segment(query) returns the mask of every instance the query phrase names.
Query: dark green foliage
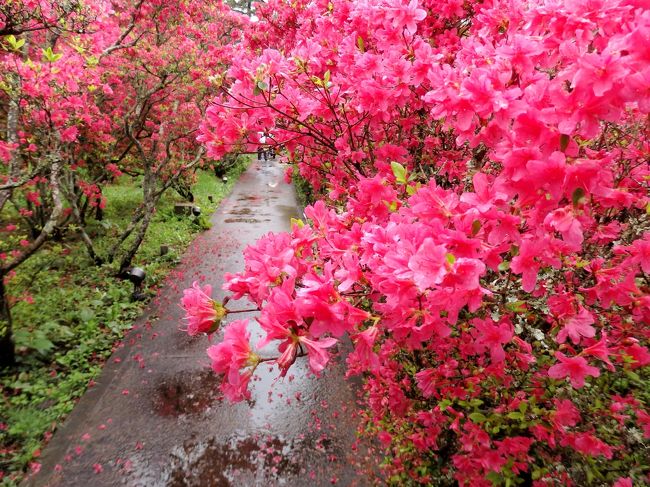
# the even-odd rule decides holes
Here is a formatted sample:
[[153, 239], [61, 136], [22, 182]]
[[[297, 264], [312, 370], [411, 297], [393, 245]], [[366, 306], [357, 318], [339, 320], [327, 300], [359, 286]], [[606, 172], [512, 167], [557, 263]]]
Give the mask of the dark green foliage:
[[301, 176], [298, 172], [294, 170], [292, 178], [296, 192], [297, 197], [299, 205], [302, 209], [316, 201], [316, 196], [313, 188], [308, 181]]

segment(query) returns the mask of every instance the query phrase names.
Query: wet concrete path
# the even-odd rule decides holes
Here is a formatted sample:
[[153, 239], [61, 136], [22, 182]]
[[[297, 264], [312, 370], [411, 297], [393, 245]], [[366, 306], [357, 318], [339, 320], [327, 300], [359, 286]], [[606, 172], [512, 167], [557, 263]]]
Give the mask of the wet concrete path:
[[[300, 359], [284, 380], [276, 381], [277, 371], [260, 366], [252, 388], [251, 401], [233, 405], [217, 399], [218, 380], [211, 372], [205, 350], [209, 344], [206, 337], [191, 338], [179, 330], [183, 314], [179, 304], [182, 291], [197, 279], [212, 284], [217, 299], [222, 298], [221, 279], [224, 272], [237, 272], [243, 268], [242, 250], [265, 233], [289, 230], [290, 217], [298, 217], [294, 189], [283, 182], [282, 169], [275, 161], [261, 161], [251, 165], [212, 217], [213, 228], [198, 237], [188, 250], [181, 264], [169, 277], [159, 294], [109, 361], [97, 382], [84, 396], [43, 453], [41, 472], [28, 481], [26, 485], [77, 486], [259, 486], [362, 485], [366, 483], [353, 466], [359, 455], [353, 447], [356, 425], [353, 388], [343, 380], [343, 368], [340, 363], [317, 379], [308, 376], [305, 358]], [[242, 301], [232, 303], [232, 308], [244, 308], [249, 303]]]

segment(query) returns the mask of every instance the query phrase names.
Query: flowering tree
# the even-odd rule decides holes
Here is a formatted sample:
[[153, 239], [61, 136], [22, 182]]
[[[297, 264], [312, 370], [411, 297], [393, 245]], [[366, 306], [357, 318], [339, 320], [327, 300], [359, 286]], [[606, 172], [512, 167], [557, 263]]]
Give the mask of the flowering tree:
[[[231, 12], [217, 1], [198, 4], [158, 0], [73, 2], [11, 2], [0, 9], [0, 31], [7, 35], [1, 39], [0, 62], [0, 118], [6, 125], [6, 136], [0, 137], [0, 210], [11, 217], [11, 223], [2, 225], [3, 238], [0, 244], [0, 365], [14, 362], [9, 305], [4, 287], [14, 270], [43, 246], [50, 238], [63, 236], [69, 228], [79, 232], [91, 258], [98, 264], [119, 259], [119, 273], [128, 268], [144, 237], [160, 197], [169, 187], [202, 163], [203, 148], [195, 141], [197, 128], [216, 86], [211, 76], [224, 68], [245, 17]], [[142, 179], [143, 198], [131, 221], [104, 256], [98, 251], [85, 227], [93, 209], [100, 213], [106, 202], [101, 187], [123, 172]]]
[[93, 115], [94, 100], [86, 90], [94, 78], [94, 72], [84, 69], [84, 61], [72, 38], [73, 33], [82, 37], [96, 11], [91, 6], [82, 8], [80, 4], [53, 2], [18, 2], [9, 3], [0, 9], [0, 32], [7, 35], [3, 37], [0, 49], [0, 100], [6, 129], [4, 138], [0, 139], [0, 211], [11, 205], [11, 210], [23, 223], [20, 228], [14, 224], [3, 225], [3, 239], [0, 246], [0, 364], [12, 363], [14, 358], [9, 307], [4, 287], [6, 278], [20, 265], [31, 256], [58, 230], [66, 215], [61, 185], [61, 179], [69, 162], [70, 150], [79, 132], [78, 126]]
[[[249, 378], [261, 360], [274, 362], [283, 376], [299, 356], [306, 355], [316, 376], [327, 366], [332, 348], [347, 335], [355, 345], [347, 360], [349, 373], [364, 375], [365, 430], [377, 437], [391, 459], [385, 466], [387, 480], [438, 485], [599, 484], [631, 485], [648, 481], [647, 441], [650, 436], [648, 378], [650, 326], [650, 236], [648, 114], [650, 110], [648, 38], [650, 27], [648, 10], [634, 0], [588, 3], [570, 1], [482, 2], [381, 0], [370, 2], [332, 1], [257, 4], [258, 25], [246, 35], [247, 52], [230, 68], [221, 95], [208, 110], [199, 137], [215, 159], [238, 146], [259, 144], [259, 133], [287, 149], [289, 162], [315, 187], [321, 199], [304, 211], [311, 223], [294, 222], [291, 233], [269, 234], [245, 251], [245, 270], [226, 277], [225, 287], [235, 300], [245, 297], [261, 310], [257, 320], [267, 336], [258, 346], [276, 345], [278, 356], [262, 359], [248, 344], [246, 322], [237, 321], [225, 326], [225, 341], [208, 349], [216, 372], [224, 375], [222, 390], [233, 401], [247, 398]], [[184, 298], [191, 333], [214, 333], [230, 310], [210, 299], [210, 288], [193, 287]]]
[[[209, 101], [216, 91], [212, 74], [225, 70], [236, 43], [239, 29], [246, 21], [245, 17], [230, 11], [217, 1], [197, 3], [182, 3], [170, 1], [147, 2], [139, 1], [133, 6], [128, 2], [113, 5], [122, 15], [109, 17], [101, 31], [112, 41], [100, 54], [97, 61], [102, 70], [105, 94], [100, 104], [101, 111], [110, 117], [110, 164], [104, 166], [94, 184], [120, 172], [142, 177], [142, 202], [129, 223], [105, 257], [99, 255], [88, 235], [84, 231], [83, 236], [90, 255], [96, 260], [112, 262], [120, 253], [119, 274], [129, 267], [144, 237], [160, 197], [181, 178], [190, 174], [202, 163], [203, 149], [196, 141], [196, 133]], [[85, 147], [85, 154], [90, 154], [88, 164], [93, 165], [92, 156], [106, 154], [105, 140], [96, 139], [92, 152]], [[83, 214], [79, 205], [73, 205], [77, 223], [83, 227]]]

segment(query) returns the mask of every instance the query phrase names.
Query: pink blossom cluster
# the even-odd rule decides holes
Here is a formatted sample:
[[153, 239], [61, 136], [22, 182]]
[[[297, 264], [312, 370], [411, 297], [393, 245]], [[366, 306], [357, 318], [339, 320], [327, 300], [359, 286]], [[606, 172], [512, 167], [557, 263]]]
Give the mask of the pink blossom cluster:
[[330, 347], [349, 336], [355, 347], [347, 359], [349, 373], [364, 376], [364, 431], [377, 437], [389, 458], [385, 476], [395, 482], [449, 485], [640, 485], [650, 481], [647, 451], [650, 429], [648, 382], [650, 367], [650, 148], [648, 134], [650, 107], [650, 9], [638, 0], [586, 1], [560, 0], [459, 2], [454, 0], [298, 1], [291, 7], [273, 0], [258, 6], [259, 25], [245, 34], [243, 56], [228, 71], [224, 92], [207, 111], [199, 136], [212, 157], [258, 144], [263, 131], [286, 150], [286, 159], [314, 188], [318, 200], [304, 211], [309, 223], [295, 222], [290, 233], [267, 235], [245, 251], [245, 270], [226, 277], [225, 289], [236, 299], [246, 298], [262, 309], [257, 319], [266, 336], [261, 345], [275, 344], [280, 374], [284, 375], [303, 349], [315, 374], [328, 364]]
[[223, 305], [211, 299], [212, 285], [206, 285], [202, 287], [195, 281], [191, 288], [184, 290], [183, 296], [181, 300], [181, 304], [186, 313], [187, 321], [188, 321], [186, 331], [191, 337], [200, 334], [212, 334], [217, 331], [222, 320], [226, 316], [227, 311]]

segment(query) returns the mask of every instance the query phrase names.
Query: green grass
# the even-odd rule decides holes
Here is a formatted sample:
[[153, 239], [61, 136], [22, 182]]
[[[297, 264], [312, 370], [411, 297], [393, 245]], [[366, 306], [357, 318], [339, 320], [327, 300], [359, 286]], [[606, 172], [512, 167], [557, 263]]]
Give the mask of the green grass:
[[[116, 341], [121, 338], [141, 312], [147, 302], [131, 302], [132, 284], [115, 278], [115, 266], [94, 266], [81, 243], [70, 234], [61, 241], [49, 243], [44, 249], [25, 263], [8, 283], [8, 291], [16, 300], [12, 313], [19, 362], [16, 368], [0, 372], [0, 487], [17, 485], [32, 461], [36, 461], [44, 442], [72, 409], [111, 352]], [[162, 198], [144, 241], [132, 264], [145, 268], [147, 274], [146, 287], [151, 288], [161, 283], [166, 274], [177, 264], [183, 252], [196, 235], [209, 225], [206, 216], [196, 219], [173, 215], [173, 204], [182, 199], [170, 189]], [[89, 226], [89, 230], [102, 254], [127, 223], [141, 197], [138, 181], [125, 177], [105, 189], [107, 204], [104, 219]], [[229, 182], [225, 184], [208, 172], [199, 170], [196, 184], [192, 188], [196, 204], [202, 208], [202, 215], [210, 215], [246, 167], [247, 157], [229, 172]], [[169, 253], [160, 256], [160, 247], [164, 244], [169, 246]], [[31, 304], [24, 299], [29, 295], [34, 300]], [[214, 202], [209, 202], [208, 195], [212, 195]]]

